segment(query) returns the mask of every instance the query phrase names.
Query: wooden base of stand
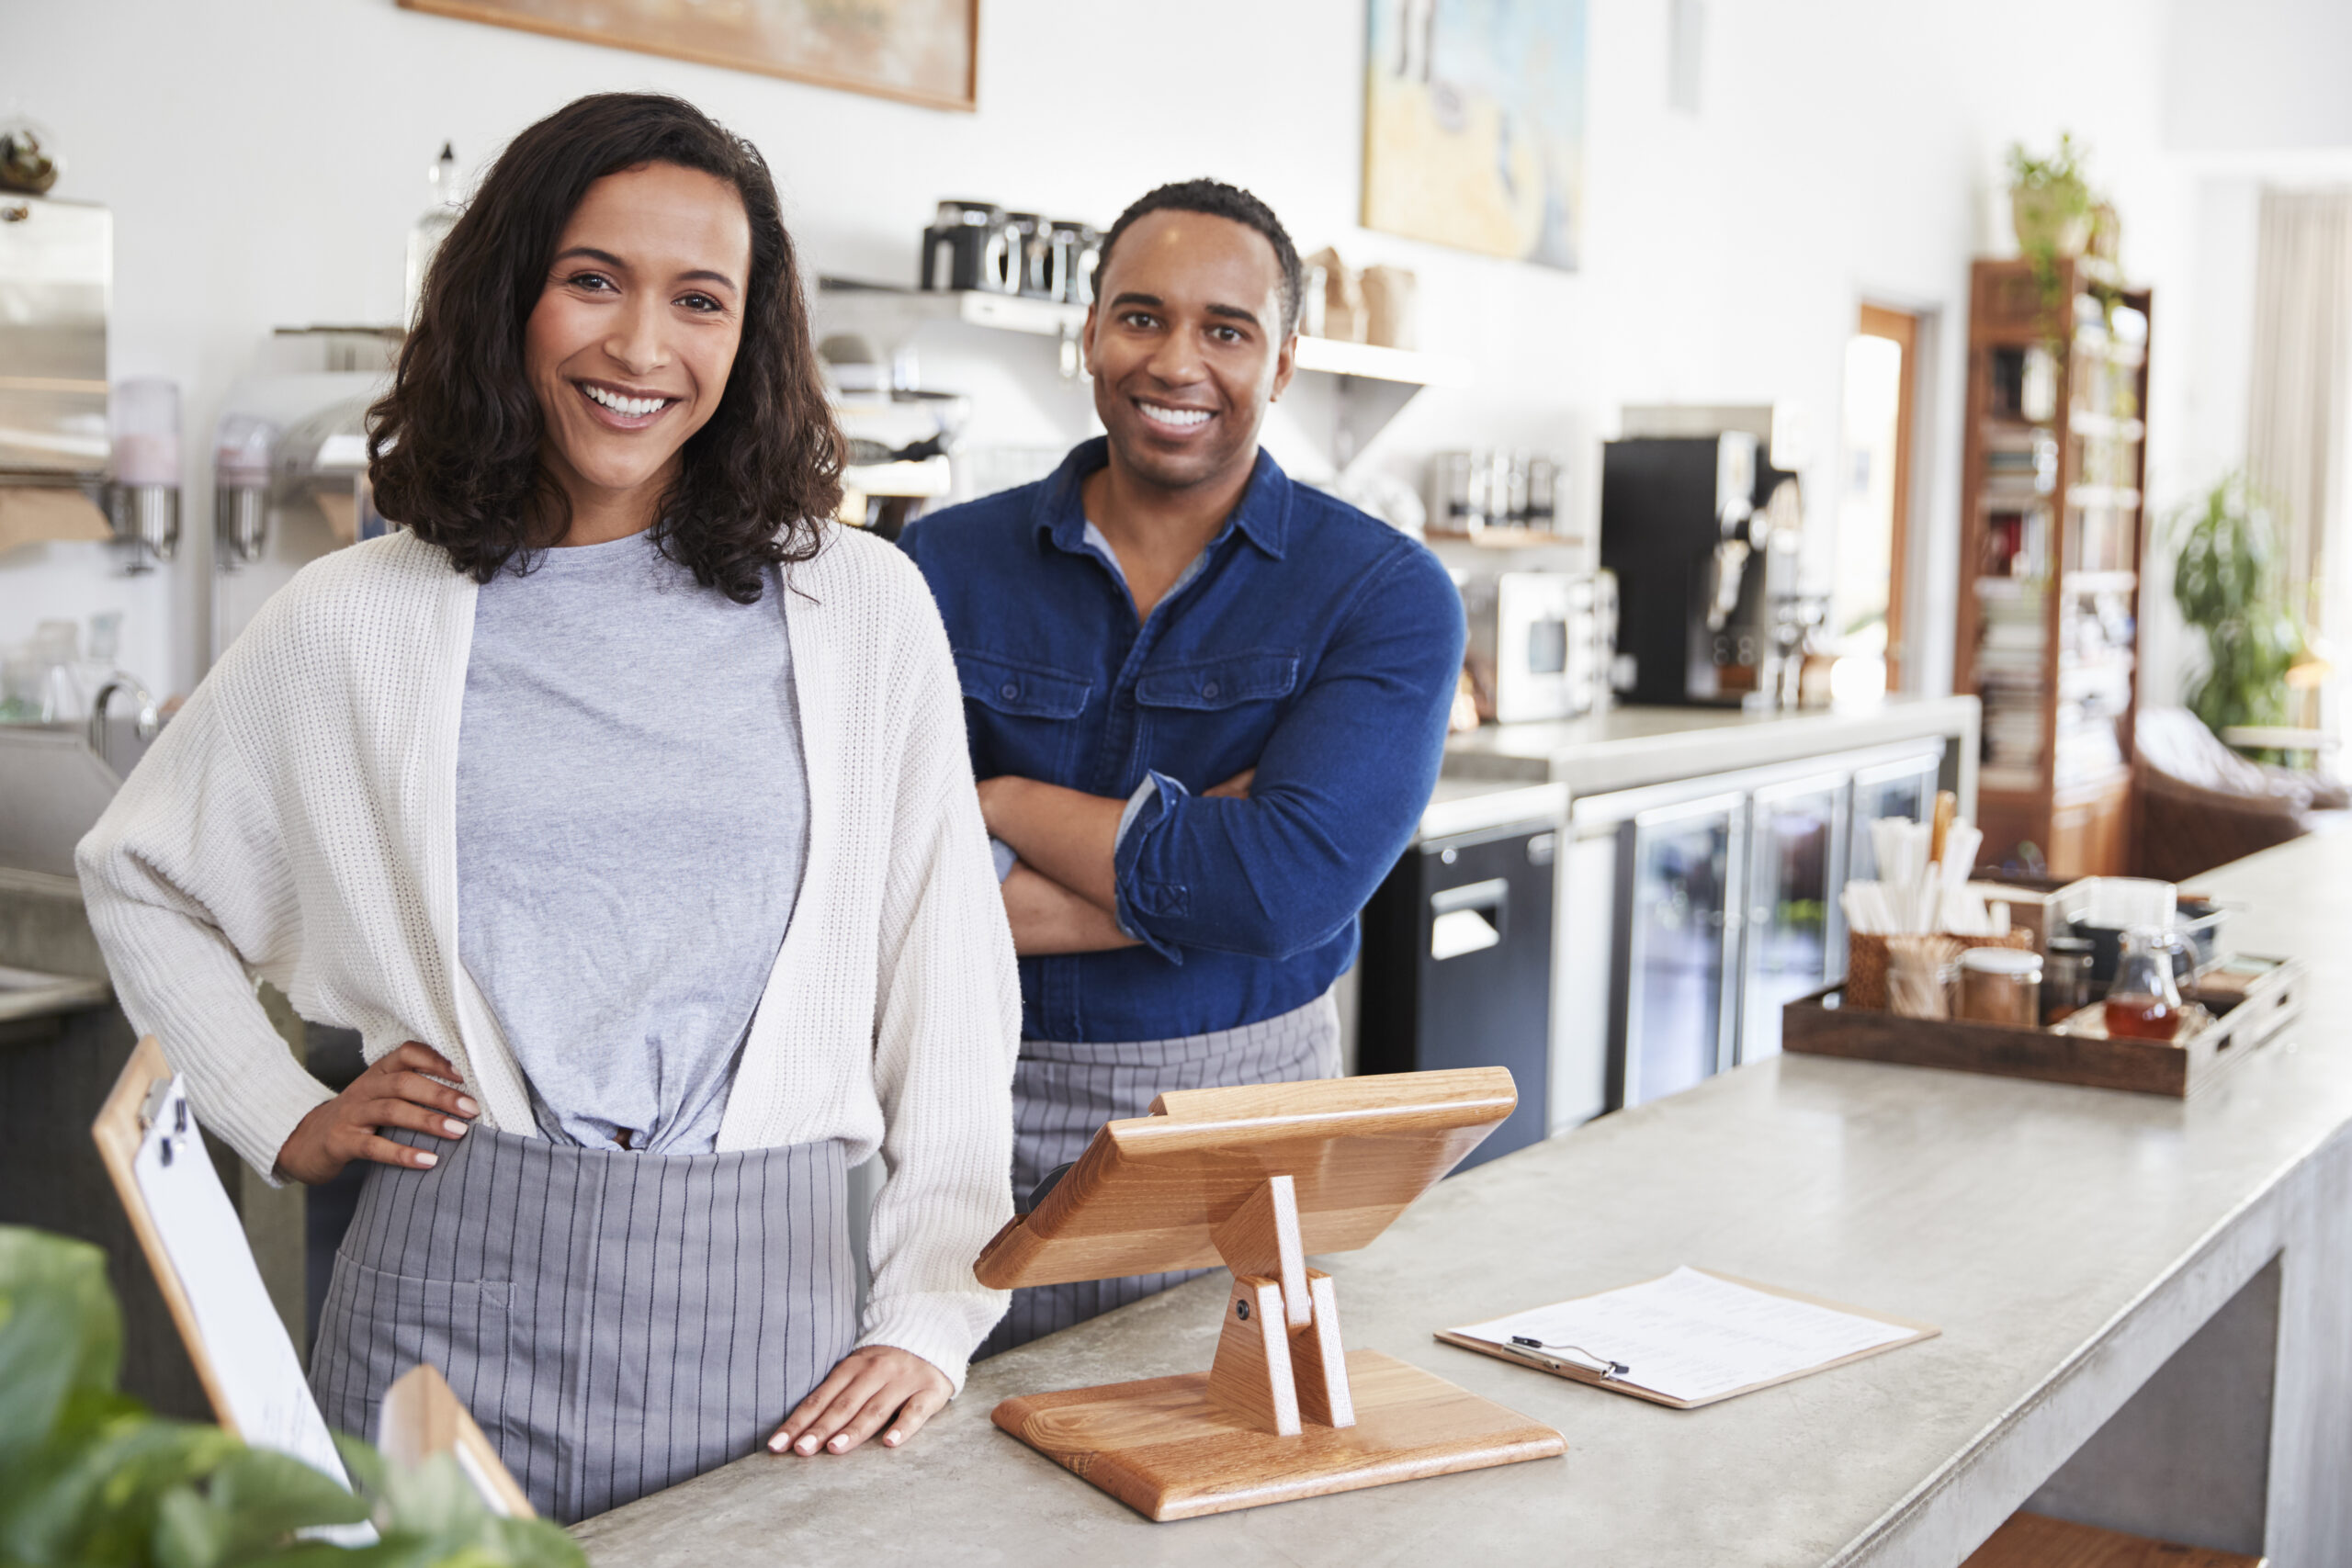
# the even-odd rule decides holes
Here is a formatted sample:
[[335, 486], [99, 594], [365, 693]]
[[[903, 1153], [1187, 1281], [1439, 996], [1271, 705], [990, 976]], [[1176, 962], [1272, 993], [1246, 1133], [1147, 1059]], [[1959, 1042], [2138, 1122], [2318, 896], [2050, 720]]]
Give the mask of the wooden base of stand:
[[1558, 1432], [1378, 1351], [1355, 1350], [1345, 1357], [1355, 1424], [1343, 1427], [1310, 1425], [1295, 1436], [1276, 1435], [1209, 1395], [1210, 1374], [1196, 1373], [1007, 1399], [992, 1413], [996, 1426], [1154, 1520], [1165, 1521], [1560, 1455], [1566, 1444]]

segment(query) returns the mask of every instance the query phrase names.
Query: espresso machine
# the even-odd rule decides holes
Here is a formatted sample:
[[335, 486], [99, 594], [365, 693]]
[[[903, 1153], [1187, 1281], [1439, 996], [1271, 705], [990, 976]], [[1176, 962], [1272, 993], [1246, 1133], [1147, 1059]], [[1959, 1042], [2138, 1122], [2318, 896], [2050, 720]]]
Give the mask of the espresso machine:
[[1641, 704], [1795, 707], [1804, 657], [1826, 610], [1821, 595], [1804, 592], [1800, 582], [1803, 509], [1797, 474], [1772, 466], [1757, 434], [1731, 429], [1708, 434], [1643, 436], [1609, 442], [1604, 450], [1600, 513], [1601, 564], [1619, 582], [1618, 686], [1623, 699]]

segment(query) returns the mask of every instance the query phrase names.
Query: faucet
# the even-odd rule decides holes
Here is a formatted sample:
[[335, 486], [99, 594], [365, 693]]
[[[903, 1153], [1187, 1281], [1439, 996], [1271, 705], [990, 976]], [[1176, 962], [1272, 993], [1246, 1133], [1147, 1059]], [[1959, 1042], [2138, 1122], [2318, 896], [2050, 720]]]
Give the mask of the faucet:
[[107, 739], [107, 722], [110, 704], [118, 692], [127, 693], [139, 705], [134, 728], [139, 740], [152, 740], [159, 731], [162, 722], [153, 695], [135, 678], [118, 671], [100, 687], [92, 703], [86, 740], [93, 750], [111, 766]]

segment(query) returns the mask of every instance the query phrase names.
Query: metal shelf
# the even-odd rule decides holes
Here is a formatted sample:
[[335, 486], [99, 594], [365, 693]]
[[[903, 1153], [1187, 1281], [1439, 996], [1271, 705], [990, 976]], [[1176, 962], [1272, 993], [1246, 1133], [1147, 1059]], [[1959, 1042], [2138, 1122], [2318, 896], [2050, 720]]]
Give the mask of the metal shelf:
[[1468, 363], [1452, 357], [1364, 344], [1303, 336], [1298, 340], [1297, 365], [1300, 370], [1380, 380], [1419, 387], [1437, 386], [1462, 387], [1471, 383]]
[[[1073, 379], [1080, 374], [1079, 341], [1088, 310], [1082, 306], [983, 291], [929, 291], [847, 278], [820, 276], [814, 311], [820, 333], [848, 330], [873, 333], [886, 352], [894, 350], [931, 323], [949, 321], [1059, 340], [1061, 375]], [[1335, 465], [1343, 469], [1424, 386], [1465, 387], [1473, 380], [1468, 362], [1455, 357], [1357, 343], [1301, 336], [1295, 355], [1298, 370], [1332, 378], [1340, 408], [1333, 442]]]

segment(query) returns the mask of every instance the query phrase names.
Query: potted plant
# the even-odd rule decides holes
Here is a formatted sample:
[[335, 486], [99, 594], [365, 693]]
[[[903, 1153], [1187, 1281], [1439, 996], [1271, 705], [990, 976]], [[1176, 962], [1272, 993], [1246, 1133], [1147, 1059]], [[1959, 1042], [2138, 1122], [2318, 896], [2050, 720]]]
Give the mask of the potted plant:
[[[292, 1457], [246, 1446], [215, 1426], [159, 1418], [115, 1387], [121, 1344], [119, 1314], [97, 1247], [32, 1229], [0, 1225], [0, 1562], [14, 1568], [584, 1568], [584, 1555], [551, 1523], [493, 1517], [451, 1458], [445, 1453], [411, 1471], [396, 1471], [369, 1445], [337, 1436], [345, 1465], [360, 1487], [356, 1495]], [[318, 1529], [364, 1521], [378, 1532], [374, 1544], [346, 1548], [317, 1536]]]
[[2045, 159], [2033, 156], [2022, 143], [2013, 143], [2007, 152], [2012, 222], [2020, 249], [2040, 264], [2082, 254], [2091, 237], [2096, 200], [2081, 170], [2084, 152], [2074, 143], [2070, 133], [2062, 133], [2056, 152]]
[[2288, 720], [2288, 673], [2304, 651], [2304, 636], [2286, 600], [2271, 517], [2243, 474], [2233, 472], [2174, 518], [2173, 529], [2178, 539], [2172, 593], [2186, 623], [2203, 634], [2207, 665], [2187, 695], [2188, 707], [2216, 735], [2232, 727], [2284, 725]]

